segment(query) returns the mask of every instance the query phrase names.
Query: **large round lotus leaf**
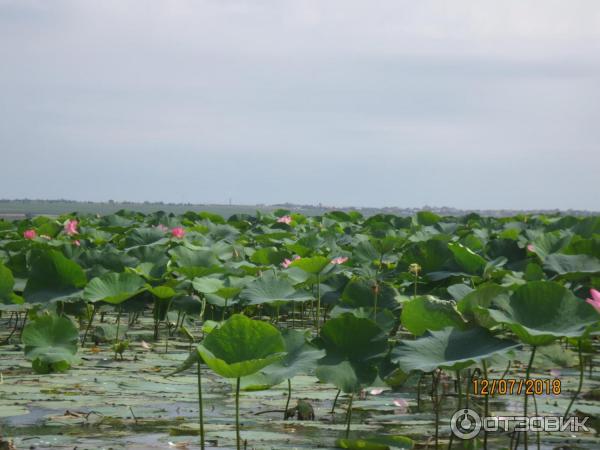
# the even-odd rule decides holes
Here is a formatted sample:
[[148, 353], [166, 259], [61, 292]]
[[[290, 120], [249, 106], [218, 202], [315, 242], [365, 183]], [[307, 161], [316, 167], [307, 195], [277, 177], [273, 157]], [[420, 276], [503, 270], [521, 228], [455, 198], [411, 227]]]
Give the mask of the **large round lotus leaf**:
[[413, 223], [417, 225], [425, 225], [425, 226], [437, 224], [442, 218], [438, 215], [429, 211], [418, 211], [413, 218]]
[[107, 303], [115, 304], [119, 304], [125, 301], [143, 291], [145, 282], [141, 277], [131, 273], [108, 273], [102, 276], [94, 278], [89, 282], [84, 291], [84, 298], [91, 302], [103, 301]]
[[127, 237], [124, 244], [128, 247], [140, 246], [145, 245], [155, 244], [162, 239], [166, 242], [165, 232], [159, 228], [153, 227], [147, 228], [137, 228], [132, 231]]
[[403, 303], [401, 322], [404, 327], [414, 335], [419, 336], [430, 330], [440, 330], [451, 325], [458, 328], [463, 328], [467, 325], [457, 310], [453, 302], [439, 299], [429, 296], [420, 296], [412, 299]]
[[86, 284], [87, 280], [86, 276], [82, 268], [75, 262], [67, 258], [60, 251], [45, 249], [33, 249], [30, 258], [31, 271], [24, 292], [25, 299], [29, 302], [46, 302], [54, 299], [67, 297], [79, 291]]
[[210, 267], [214, 265], [218, 265], [219, 261], [211, 249], [192, 249], [182, 246], [180, 246], [173, 249], [169, 252], [179, 267]]
[[321, 256], [313, 256], [315, 257], [296, 259], [290, 266], [299, 268], [308, 273], [314, 274], [318, 274], [322, 272], [328, 265], [330, 261], [328, 258]]
[[545, 345], [560, 337], [580, 337], [586, 334], [594, 324], [598, 323], [600, 317], [591, 305], [575, 296], [572, 292], [558, 283], [546, 281], [533, 281], [521, 286], [509, 298], [501, 296], [493, 301], [493, 308], [487, 309], [486, 313], [497, 323], [505, 324], [523, 341], [532, 345]]
[[284, 357], [285, 353], [285, 344], [280, 332], [273, 326], [265, 322], [252, 320], [241, 314], [234, 314], [222, 326], [212, 331], [198, 347], [198, 352], [207, 365], [218, 374], [226, 378], [238, 378], [252, 374]]
[[177, 293], [172, 287], [164, 285], [158, 286], [154, 286], [146, 285], [147, 290], [159, 299], [165, 300], [173, 298]]
[[454, 284], [448, 287], [447, 290], [454, 300], [458, 301], [462, 299], [468, 294], [473, 291], [473, 288], [467, 285], [462, 283], [457, 283], [459, 284]]
[[551, 233], [544, 233], [536, 237], [532, 242], [535, 254], [539, 256], [543, 261], [549, 254], [558, 253], [568, 244], [572, 237], [571, 234], [562, 235], [560, 232], [553, 232]]
[[459, 243], [451, 243], [447, 245], [449, 249], [453, 254], [455, 259], [459, 266], [466, 272], [472, 274], [482, 274], [487, 263], [485, 259], [468, 248]]
[[68, 369], [73, 362], [77, 361], [76, 355], [79, 336], [78, 331], [74, 324], [68, 318], [50, 315], [46, 316], [42, 316], [28, 323], [24, 328], [22, 336], [22, 341], [25, 346], [25, 356], [32, 361], [34, 370], [39, 373], [47, 373], [51, 371], [64, 371]]
[[258, 249], [254, 252], [250, 258], [250, 261], [256, 264], [265, 265], [277, 265], [281, 263], [287, 256], [289, 256], [287, 252], [281, 251], [274, 247], [267, 247]]
[[197, 277], [193, 280], [192, 284], [195, 290], [199, 292], [207, 294], [211, 294], [216, 292], [224, 286], [223, 280], [217, 278], [207, 277]]
[[[345, 305], [353, 307], [374, 307], [376, 294], [375, 285], [372, 280], [361, 278], [355, 278], [346, 284], [341, 297], [341, 302]], [[396, 309], [399, 305], [397, 300], [398, 294], [397, 290], [384, 283], [380, 283], [378, 287], [379, 291], [377, 294], [377, 308]]]
[[446, 243], [437, 239], [432, 239], [425, 241], [416, 243], [409, 247], [401, 259], [407, 264], [418, 263], [422, 268], [423, 273], [435, 272], [443, 270], [448, 260], [452, 259], [453, 255], [448, 248]]
[[377, 370], [374, 365], [345, 360], [332, 360], [326, 358], [319, 363], [316, 371], [316, 375], [321, 382], [332, 384], [345, 393], [352, 393], [357, 392], [362, 388], [371, 385], [375, 380], [377, 376]]
[[320, 347], [325, 349], [328, 358], [347, 359], [352, 361], [361, 362], [373, 361], [384, 356], [387, 350], [387, 337], [376, 323], [369, 319], [357, 317], [350, 313], [344, 313], [337, 317], [329, 320], [322, 327], [318, 341]]
[[316, 361], [326, 355], [325, 351], [317, 349], [311, 345], [306, 341], [307, 335], [304, 331], [287, 329], [282, 332], [285, 345], [286, 356], [277, 362], [266, 367], [262, 372], [270, 385], [276, 385], [299, 374], [310, 374], [317, 366]]
[[14, 294], [13, 290], [14, 286], [14, 278], [12, 273], [10, 269], [5, 266], [0, 262], [0, 303], [16, 303], [24, 301], [21, 298]]
[[550, 272], [556, 273], [560, 275], [585, 276], [600, 273], [600, 259], [592, 256], [583, 255], [550, 254], [544, 261], [544, 269]]
[[374, 261], [379, 260], [381, 254], [377, 251], [373, 245], [369, 240], [363, 239], [357, 243], [354, 247], [352, 256], [352, 260], [361, 263], [365, 263], [370, 264]]
[[278, 277], [270, 272], [248, 284], [243, 290], [240, 295], [241, 298], [254, 305], [258, 304], [282, 302], [295, 301], [308, 301], [314, 297], [305, 291], [296, 291], [291, 282], [286, 279]]
[[408, 372], [414, 370], [429, 372], [438, 368], [452, 370], [460, 370], [500, 352], [504, 352], [517, 347], [518, 343], [514, 341], [495, 337], [486, 329], [479, 327], [463, 330], [448, 327], [439, 331], [432, 331], [426, 336], [413, 341], [404, 341], [392, 351], [392, 361], [398, 363], [403, 371]]
[[474, 314], [477, 307], [482, 307], [487, 308], [491, 306], [494, 299], [503, 296], [507, 297], [511, 294], [508, 289], [502, 286], [495, 284], [485, 284], [478, 287], [477, 289], [470, 292], [457, 302], [457, 308], [460, 313], [471, 316]]

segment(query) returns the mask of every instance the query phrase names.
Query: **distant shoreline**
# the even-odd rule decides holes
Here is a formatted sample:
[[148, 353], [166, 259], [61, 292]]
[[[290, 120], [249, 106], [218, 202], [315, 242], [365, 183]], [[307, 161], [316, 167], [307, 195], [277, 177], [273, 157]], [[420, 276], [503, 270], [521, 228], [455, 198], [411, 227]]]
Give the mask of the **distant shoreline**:
[[600, 212], [583, 210], [519, 210], [495, 209], [483, 210], [465, 210], [448, 207], [435, 207], [425, 206], [421, 208], [412, 208], [390, 207], [381, 208], [371, 207], [339, 207], [320, 205], [299, 205], [290, 203], [269, 205], [262, 204], [250, 205], [172, 203], [154, 202], [94, 202], [63, 200], [18, 199], [14, 200], [2, 199], [0, 203], [0, 218], [17, 219], [29, 216], [48, 215], [58, 215], [75, 212], [82, 214], [111, 214], [123, 209], [136, 211], [146, 214], [162, 210], [168, 213], [182, 214], [188, 211], [205, 211], [228, 217], [235, 214], [254, 214], [258, 211], [263, 212], [270, 212], [280, 209], [284, 209], [310, 216], [321, 215], [329, 211], [356, 211], [365, 216], [371, 216], [377, 214], [392, 214], [400, 216], [410, 216], [419, 211], [430, 211], [443, 216], [460, 216], [472, 213], [476, 213], [483, 216], [502, 217], [508, 217], [520, 214], [534, 214], [588, 216], [600, 215]]

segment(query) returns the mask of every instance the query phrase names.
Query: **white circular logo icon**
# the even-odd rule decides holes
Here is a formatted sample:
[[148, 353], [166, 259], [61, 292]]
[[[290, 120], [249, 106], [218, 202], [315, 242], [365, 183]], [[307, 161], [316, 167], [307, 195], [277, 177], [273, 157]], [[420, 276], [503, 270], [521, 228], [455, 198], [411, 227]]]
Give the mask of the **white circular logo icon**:
[[451, 419], [451, 429], [453, 434], [460, 439], [471, 439], [477, 436], [481, 430], [482, 424], [481, 418], [478, 413], [471, 409], [461, 409], [454, 413]]

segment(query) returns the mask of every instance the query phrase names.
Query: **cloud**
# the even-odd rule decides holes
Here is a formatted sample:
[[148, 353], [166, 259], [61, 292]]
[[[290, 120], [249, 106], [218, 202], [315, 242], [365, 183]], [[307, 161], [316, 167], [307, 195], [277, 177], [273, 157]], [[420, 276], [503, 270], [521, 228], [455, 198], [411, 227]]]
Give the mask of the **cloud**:
[[[3, 196], [145, 199], [196, 201], [281, 202], [416, 206], [425, 204], [488, 208], [600, 208], [594, 191], [581, 186], [585, 168], [598, 166], [599, 74], [600, 14], [595, 1], [384, 1], [373, 4], [359, 1], [189, 0], [155, 2], [112, 0], [100, 2], [68, 1], [0, 0], [0, 90], [0, 153], [9, 171], [0, 181]], [[74, 193], [55, 180], [76, 179], [82, 186]]]

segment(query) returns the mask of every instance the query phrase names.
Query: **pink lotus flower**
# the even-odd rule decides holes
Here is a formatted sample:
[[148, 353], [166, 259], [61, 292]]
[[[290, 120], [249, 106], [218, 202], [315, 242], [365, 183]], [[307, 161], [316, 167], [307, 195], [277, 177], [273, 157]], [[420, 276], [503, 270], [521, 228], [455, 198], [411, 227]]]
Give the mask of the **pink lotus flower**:
[[400, 413], [405, 413], [408, 409], [408, 403], [406, 400], [402, 399], [395, 399], [392, 404], [398, 408], [397, 412]]
[[289, 225], [292, 221], [291, 215], [290, 217], [288, 214], [277, 219], [277, 222], [280, 223], [284, 223]]
[[67, 235], [72, 236], [76, 234], [78, 234], [77, 225], [78, 227], [78, 221], [74, 219], [70, 220], [68, 220], [64, 225], [64, 231]]
[[23, 237], [28, 240], [31, 240], [36, 238], [37, 234], [35, 230], [33, 229], [28, 229], [30, 230], [26, 230], [23, 234]]
[[535, 253], [535, 248], [533, 244], [528, 244], [527, 246], [527, 250], [530, 252]]
[[593, 298], [590, 298], [586, 299], [587, 303], [588, 303], [594, 307], [599, 314], [600, 312], [600, 291], [597, 290], [593, 288], [589, 290], [592, 297]]
[[337, 265], [345, 263], [350, 258], [346, 257], [340, 257], [342, 256], [334, 258], [331, 261], [330, 260], [331, 264]]
[[156, 224], [156, 228], [163, 232], [167, 232], [168, 231], [168, 227], [166, 227], [166, 226], [162, 224], [158, 224], [157, 226]]
[[292, 260], [286, 258], [281, 264], [283, 268], [287, 269], [292, 263], [293, 262], [299, 259], [301, 259], [301, 257], [297, 255], [295, 255]]
[[171, 230], [171, 232], [172, 236], [176, 238], [181, 239], [185, 236], [185, 231], [183, 227], [176, 227]]
[[74, 240], [73, 243], [75, 246], [79, 247], [81, 244], [79, 240]]

